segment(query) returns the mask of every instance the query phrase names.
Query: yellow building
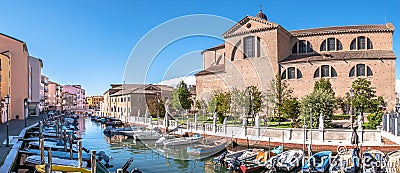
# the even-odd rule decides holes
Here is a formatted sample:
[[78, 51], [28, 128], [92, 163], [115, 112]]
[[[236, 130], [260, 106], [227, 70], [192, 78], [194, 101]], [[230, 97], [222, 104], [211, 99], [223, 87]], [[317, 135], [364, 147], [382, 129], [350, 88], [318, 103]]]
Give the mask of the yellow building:
[[90, 109], [94, 109], [96, 110], [100, 108], [100, 104], [103, 100], [103, 97], [101, 96], [89, 96], [91, 97], [86, 97], [86, 103], [89, 108]]

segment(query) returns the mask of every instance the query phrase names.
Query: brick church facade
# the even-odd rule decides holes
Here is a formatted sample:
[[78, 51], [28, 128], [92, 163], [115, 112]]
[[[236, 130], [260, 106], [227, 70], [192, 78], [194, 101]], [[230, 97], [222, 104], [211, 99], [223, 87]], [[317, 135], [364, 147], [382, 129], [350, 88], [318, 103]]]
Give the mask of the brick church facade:
[[358, 78], [367, 78], [376, 89], [376, 95], [383, 96], [388, 105], [389, 111], [394, 106], [396, 97], [395, 86], [395, 63], [396, 57], [393, 51], [392, 39], [395, 28], [391, 23], [374, 25], [362, 25], [330, 27], [289, 31], [282, 26], [268, 20], [265, 14], [261, 11], [255, 16], [247, 16], [237, 23], [222, 35], [225, 40], [224, 44], [202, 51], [204, 69], [196, 74], [196, 92], [198, 99], [208, 99], [215, 90], [227, 91], [233, 88], [243, 89], [248, 86], [256, 86], [265, 93], [269, 93], [271, 82], [278, 73], [288, 84], [293, 91], [293, 96], [301, 98], [312, 92], [315, 81], [325, 77], [330, 80], [337, 97], [344, 97], [351, 87], [351, 83]]

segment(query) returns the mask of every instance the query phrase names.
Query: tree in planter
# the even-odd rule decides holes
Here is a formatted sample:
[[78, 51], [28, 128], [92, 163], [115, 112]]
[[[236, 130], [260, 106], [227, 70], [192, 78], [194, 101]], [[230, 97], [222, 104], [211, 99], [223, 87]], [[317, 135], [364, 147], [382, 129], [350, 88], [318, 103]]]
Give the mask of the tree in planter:
[[177, 111], [187, 110], [191, 108], [192, 100], [191, 102], [190, 96], [191, 94], [188, 87], [186, 83], [183, 80], [178, 83], [177, 87], [173, 90], [172, 95], [172, 100], [171, 105], [172, 103], [172, 108]]
[[310, 127], [310, 109], [311, 111], [312, 119], [312, 123], [311, 127], [317, 128], [319, 124], [319, 118], [321, 114], [324, 116], [324, 126], [328, 128], [333, 117], [333, 111], [335, 107], [335, 99], [333, 90], [330, 83], [329, 79], [321, 79], [315, 82], [313, 92], [306, 96], [302, 101], [302, 117], [298, 118], [302, 123], [306, 119], [305, 124]]
[[[371, 87], [371, 82], [368, 80], [364, 78], [358, 78], [358, 79], [352, 82], [352, 87], [354, 91], [354, 96], [352, 99], [352, 106], [358, 110], [361, 114], [362, 118], [364, 113], [367, 109], [367, 111], [376, 110], [379, 106], [375, 104], [378, 104], [379, 102], [376, 97], [375, 92], [376, 94], [375, 88]], [[383, 102], [383, 97], [382, 100]]]
[[267, 98], [268, 102], [272, 104], [274, 108], [274, 112], [278, 119], [278, 125], [280, 126], [282, 115], [282, 111], [284, 102], [289, 99], [291, 98], [291, 93], [292, 95], [293, 90], [290, 89], [285, 81], [282, 81], [279, 74], [277, 74], [275, 78], [275, 79], [272, 80], [270, 86], [270, 91], [267, 95]]
[[165, 109], [163, 100], [157, 97], [155, 97], [153, 98], [147, 99], [147, 107], [148, 111], [153, 118], [158, 117], [156, 116], [163, 117], [165, 116]]
[[293, 98], [286, 100], [283, 104], [282, 109], [282, 113], [286, 118], [290, 119], [292, 123], [291, 124], [292, 128], [293, 127], [298, 125], [294, 123], [298, 118], [300, 114], [301, 110], [301, 105], [297, 98]]

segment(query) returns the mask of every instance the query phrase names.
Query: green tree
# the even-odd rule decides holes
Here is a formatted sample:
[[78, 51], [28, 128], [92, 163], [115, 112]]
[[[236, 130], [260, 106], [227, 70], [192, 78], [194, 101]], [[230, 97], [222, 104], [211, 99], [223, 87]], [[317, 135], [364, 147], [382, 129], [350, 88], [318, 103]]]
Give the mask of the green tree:
[[223, 123], [223, 121], [227, 112], [230, 110], [230, 102], [231, 96], [230, 92], [218, 92], [220, 93], [215, 93], [214, 96], [216, 103], [216, 112], [218, 117], [218, 121], [221, 123]]
[[362, 117], [365, 111], [377, 110], [379, 101], [378, 101], [374, 99], [378, 99], [375, 94], [376, 92], [374, 87], [371, 87], [371, 82], [368, 80], [364, 78], [359, 78], [352, 82], [352, 87], [354, 91], [354, 96], [352, 99], [352, 106], [360, 112]]
[[376, 128], [382, 121], [382, 116], [384, 115], [382, 111], [379, 111], [372, 113], [369, 115], [368, 114], [367, 120], [368, 118], [368, 123], [363, 124], [363, 126], [367, 129], [376, 129]]
[[244, 100], [249, 102], [248, 103], [247, 115], [251, 115], [254, 123], [255, 115], [261, 111], [263, 107], [263, 103], [264, 97], [262, 92], [258, 90], [259, 89], [255, 86], [248, 86], [244, 91]]
[[147, 107], [149, 114], [153, 117], [157, 117], [157, 114], [160, 117], [164, 117], [165, 115], [165, 108], [163, 100], [158, 97], [153, 97], [155, 98], [151, 98], [147, 99]]
[[192, 102], [190, 98], [191, 94], [188, 87], [186, 83], [182, 80], [183, 81], [180, 81], [176, 88], [173, 90], [172, 95], [172, 108], [175, 110], [179, 111], [186, 110], [191, 108], [191, 104]]
[[244, 92], [243, 92], [235, 87], [234, 87], [231, 92], [231, 109], [230, 111], [233, 116], [239, 116], [245, 113], [243, 111], [243, 108], [245, 108], [244, 96]]
[[205, 100], [201, 99], [197, 99], [199, 100], [196, 100], [195, 104], [197, 109], [200, 111], [201, 111], [207, 108], [207, 104]]
[[312, 117], [312, 127], [316, 129], [319, 125], [319, 119], [320, 115], [324, 115], [324, 126], [326, 127], [330, 126], [330, 123], [333, 117], [333, 110], [335, 109], [335, 105], [336, 99], [335, 101], [334, 93], [329, 80], [321, 79], [315, 82], [313, 92], [306, 96], [302, 101], [302, 117], [300, 117], [300, 121], [304, 123], [303, 121], [305, 116], [305, 124], [310, 125], [310, 110]]
[[291, 119], [292, 125], [294, 125], [293, 122], [297, 120], [300, 114], [301, 110], [301, 105], [297, 98], [293, 98], [286, 100], [283, 104], [282, 109], [282, 113], [286, 118]]
[[282, 113], [283, 105], [285, 101], [291, 98], [291, 93], [292, 95], [293, 90], [290, 89], [285, 81], [282, 81], [278, 73], [275, 78], [275, 79], [272, 80], [270, 86], [270, 91], [267, 95], [268, 102], [272, 104], [274, 108], [274, 112], [278, 119], [278, 124], [279, 126], [281, 121], [282, 115], [281, 117]]
[[214, 94], [208, 102], [207, 107], [207, 111], [210, 113], [216, 112], [216, 104], [217, 106], [216, 97], [215, 99]]

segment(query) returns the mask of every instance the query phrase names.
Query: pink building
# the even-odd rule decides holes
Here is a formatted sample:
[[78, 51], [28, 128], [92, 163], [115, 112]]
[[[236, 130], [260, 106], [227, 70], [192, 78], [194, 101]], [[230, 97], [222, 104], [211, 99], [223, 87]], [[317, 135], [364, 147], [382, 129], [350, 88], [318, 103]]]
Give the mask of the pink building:
[[[5, 56], [10, 62], [10, 67], [7, 75], [1, 78], [7, 79], [10, 83], [7, 88], [1, 88], [1, 100], [4, 100], [4, 95], [10, 95], [9, 114], [7, 119], [17, 119], [15, 118], [24, 119], [24, 99], [27, 99], [29, 97], [28, 92], [28, 74], [29, 76], [28, 67], [28, 49], [26, 43], [20, 40], [0, 33], [0, 53]], [[7, 64], [2, 64], [0, 65], [4, 66]], [[6, 122], [3, 119], [2, 122]]]
[[76, 103], [75, 103], [72, 105], [65, 105], [71, 110], [81, 110], [85, 109], [85, 90], [80, 86], [82, 85], [67, 85], [63, 86], [63, 92], [65, 93], [69, 93], [69, 95], [75, 95], [76, 97]]
[[61, 85], [57, 83], [50, 81], [48, 85], [48, 110], [58, 111], [62, 111], [62, 89], [63, 89]]

